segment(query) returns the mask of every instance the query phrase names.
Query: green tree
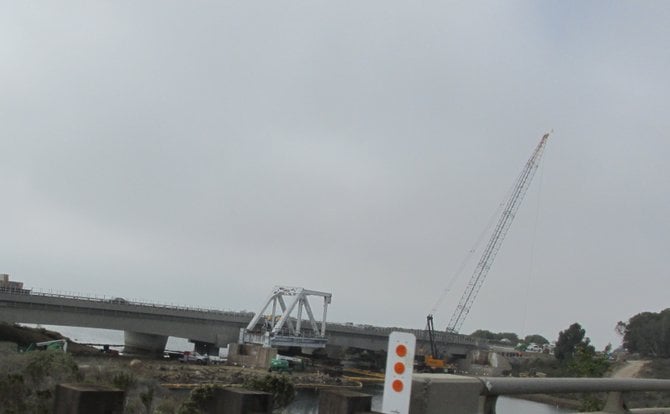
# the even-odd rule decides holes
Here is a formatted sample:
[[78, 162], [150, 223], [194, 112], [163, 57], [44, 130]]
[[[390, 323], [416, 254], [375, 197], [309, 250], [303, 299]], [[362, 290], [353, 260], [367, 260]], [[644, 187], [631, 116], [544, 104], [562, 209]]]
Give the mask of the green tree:
[[477, 338], [480, 338], [490, 340], [494, 340], [496, 335], [496, 334], [488, 330], [483, 330], [479, 329], [470, 334], [469, 336]]
[[561, 362], [571, 359], [574, 353], [577, 345], [583, 342], [588, 345], [590, 341], [587, 337], [585, 340], [585, 329], [583, 329], [579, 323], [574, 323], [567, 329], [559, 333], [559, 335], [554, 352], [556, 358]]
[[486, 339], [487, 340], [500, 341], [504, 339], [508, 339], [511, 343], [515, 344], [519, 342], [518, 334], [510, 332], [505, 332], [495, 333], [491, 331], [487, 330], [477, 330], [470, 334], [471, 337]]
[[296, 392], [292, 381], [286, 375], [266, 375], [263, 377], [251, 377], [246, 379], [243, 385], [244, 388], [254, 390], [267, 392], [273, 394], [273, 400], [274, 408], [281, 408], [286, 406], [292, 402], [295, 397]]
[[541, 335], [537, 334], [533, 334], [535, 335], [528, 335], [525, 337], [523, 342], [527, 344], [534, 343], [540, 345], [548, 344], [549, 342], [546, 338]]
[[601, 377], [606, 373], [609, 368], [609, 363], [606, 356], [601, 353], [597, 353], [592, 345], [582, 342], [576, 345], [572, 358], [567, 363], [567, 371], [568, 375], [576, 377]]
[[498, 333], [498, 340], [507, 339], [513, 344], [517, 344], [519, 342], [519, 338], [517, 334], [516, 333], [508, 332], [500, 332], [502, 333]]
[[624, 348], [633, 353], [639, 353], [643, 356], [650, 357], [657, 357], [666, 358], [670, 357], [670, 307], [658, 313], [650, 312], [644, 312], [631, 317], [627, 323], [619, 322], [616, 328], [617, 332], [623, 335], [623, 342]]
[[610, 365], [607, 359], [606, 352], [611, 348], [610, 344], [606, 347], [604, 352], [598, 353], [590, 343], [590, 339], [586, 336], [586, 331], [578, 323], [574, 323], [567, 329], [559, 333], [559, 337], [555, 349], [555, 356], [560, 363], [562, 374], [574, 377], [602, 377], [607, 371]]

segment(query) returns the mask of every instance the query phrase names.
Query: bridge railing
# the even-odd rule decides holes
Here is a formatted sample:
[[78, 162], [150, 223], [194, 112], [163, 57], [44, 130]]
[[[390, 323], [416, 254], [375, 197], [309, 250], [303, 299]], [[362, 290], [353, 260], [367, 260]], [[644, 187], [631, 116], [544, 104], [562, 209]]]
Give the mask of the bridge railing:
[[250, 317], [254, 314], [250, 312], [240, 311], [229, 311], [210, 308], [197, 307], [160, 303], [134, 299], [126, 299], [118, 297], [87, 295], [79, 293], [67, 292], [32, 288], [24, 291], [8, 290], [4, 290], [0, 293], [8, 293], [8, 294], [25, 296], [25, 295], [79, 300], [96, 303], [100, 303], [141, 307], [165, 309], [179, 311], [201, 312], [206, 313]]
[[451, 375], [415, 374], [413, 380], [410, 412], [420, 414], [446, 413], [455, 414], [475, 413], [480, 414], [496, 414], [495, 406], [499, 396], [507, 396], [537, 394], [580, 393], [608, 393], [606, 403], [601, 413], [670, 413], [670, 408], [660, 408], [637, 410], [627, 410], [624, 399], [625, 393], [636, 391], [670, 391], [670, 380], [652, 379], [581, 378], [510, 378], [488, 377], [467, 377]]
[[[392, 331], [400, 331], [414, 334], [417, 340], [425, 341], [429, 341], [429, 335], [427, 330], [409, 329], [394, 327], [378, 327], [370, 325], [357, 325], [351, 324], [329, 323], [329, 330], [333, 331], [358, 333], [364, 331], [369, 334], [376, 334], [387, 337]], [[435, 337], [438, 342], [446, 342], [454, 344], [463, 344], [481, 347], [485, 347], [489, 345], [489, 341], [464, 335], [446, 332], [434, 332]]]

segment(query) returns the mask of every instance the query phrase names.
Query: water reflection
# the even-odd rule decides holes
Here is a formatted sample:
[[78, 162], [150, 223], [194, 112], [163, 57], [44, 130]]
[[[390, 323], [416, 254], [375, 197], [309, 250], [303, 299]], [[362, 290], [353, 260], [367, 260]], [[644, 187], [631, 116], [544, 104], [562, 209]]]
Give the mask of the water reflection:
[[[318, 390], [300, 389], [293, 403], [290, 406], [280, 412], [284, 414], [314, 414], [318, 413]], [[383, 385], [378, 384], [376, 385], [366, 385], [361, 389], [356, 391], [372, 395], [372, 410], [381, 411], [383, 389]]]
[[496, 407], [496, 412], [499, 414], [530, 413], [537, 414], [556, 414], [573, 413], [574, 411], [567, 410], [540, 403], [518, 399], [505, 397], [500, 397], [497, 402]]

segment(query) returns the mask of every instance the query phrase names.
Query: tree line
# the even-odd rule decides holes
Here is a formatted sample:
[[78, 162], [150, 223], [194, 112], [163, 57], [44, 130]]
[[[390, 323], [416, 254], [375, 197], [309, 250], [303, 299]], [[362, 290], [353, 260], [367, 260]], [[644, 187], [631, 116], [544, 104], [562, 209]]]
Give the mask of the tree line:
[[[634, 353], [644, 357], [653, 358], [670, 358], [670, 308], [657, 312], [643, 312], [633, 316], [627, 322], [619, 321], [616, 325], [616, 330], [622, 337], [623, 348], [630, 353]], [[555, 355], [557, 359], [564, 360], [572, 356], [576, 348], [582, 351], [589, 350], [590, 341], [581, 325], [576, 323], [560, 333], [556, 344]], [[550, 342], [540, 334], [528, 335], [521, 339], [516, 333], [508, 332], [495, 333], [491, 331], [479, 329], [473, 332], [469, 336], [495, 341], [507, 341], [513, 345], [523, 347], [531, 343], [542, 345]], [[604, 351], [610, 352], [610, 348]]]
[[623, 346], [628, 352], [637, 353], [644, 357], [657, 358], [670, 358], [670, 308], [657, 313], [653, 312], [642, 312], [632, 317], [626, 322], [617, 322], [616, 329], [623, 339]]
[[471, 337], [479, 338], [498, 342], [506, 340], [514, 345], [521, 344], [527, 345], [533, 343], [540, 345], [548, 344], [549, 342], [546, 338], [538, 334], [528, 335], [521, 339], [516, 333], [506, 332], [495, 333], [488, 330], [483, 330], [479, 329], [470, 334]]

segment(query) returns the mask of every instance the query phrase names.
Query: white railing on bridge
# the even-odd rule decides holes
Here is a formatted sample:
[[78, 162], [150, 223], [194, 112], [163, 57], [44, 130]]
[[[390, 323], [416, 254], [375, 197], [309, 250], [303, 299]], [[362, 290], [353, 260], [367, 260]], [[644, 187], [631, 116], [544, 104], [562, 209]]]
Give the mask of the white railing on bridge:
[[50, 297], [85, 301], [90, 302], [145, 307], [182, 311], [191, 311], [215, 314], [252, 317], [253, 313], [244, 311], [233, 311], [221, 310], [210, 308], [196, 307], [181, 305], [152, 302], [142, 299], [127, 299], [115, 296], [110, 296], [63, 291], [48, 289], [31, 288], [21, 292], [22, 291], [3, 290], [4, 293], [20, 295], [27, 295], [26, 291], [32, 296]]
[[[380, 327], [369, 325], [363, 325], [347, 323], [343, 324], [330, 322], [328, 328], [332, 331], [358, 333], [364, 331], [369, 334], [377, 334], [381, 336], [387, 336], [394, 331], [400, 331], [414, 334], [417, 340], [425, 341], [429, 341], [428, 331], [417, 329], [410, 329], [394, 327]], [[489, 341], [484, 339], [471, 337], [466, 335], [444, 332], [434, 332], [436, 339], [440, 342], [470, 345], [480, 347], [486, 347], [490, 345]]]

